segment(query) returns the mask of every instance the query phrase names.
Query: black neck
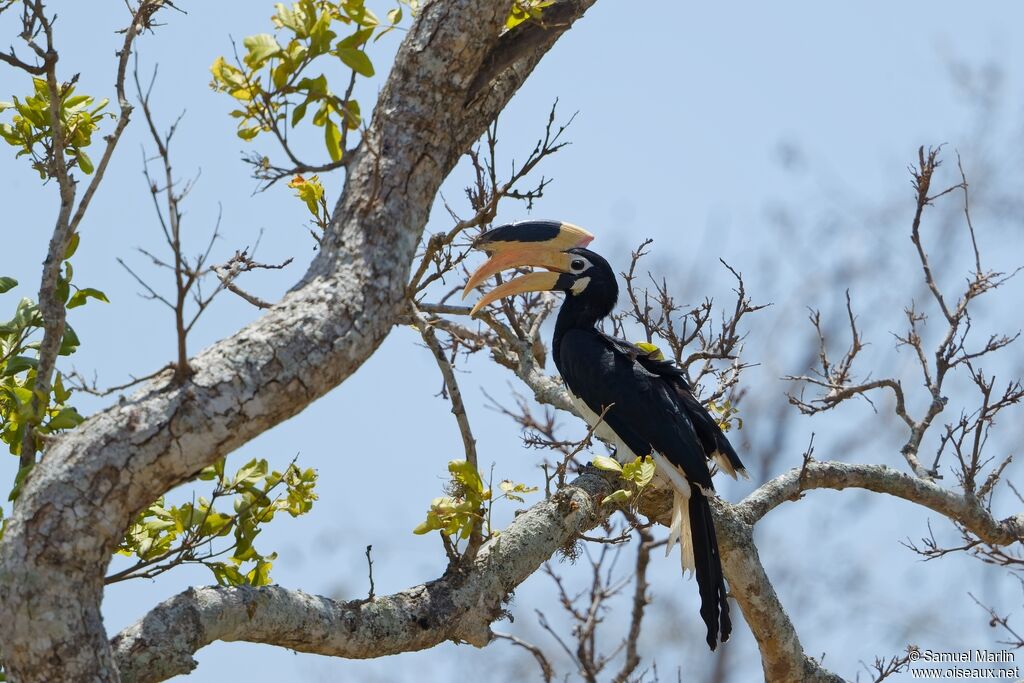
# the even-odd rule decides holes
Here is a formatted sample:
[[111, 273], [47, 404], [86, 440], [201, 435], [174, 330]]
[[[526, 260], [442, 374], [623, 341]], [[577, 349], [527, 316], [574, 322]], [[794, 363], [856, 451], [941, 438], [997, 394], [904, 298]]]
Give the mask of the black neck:
[[609, 315], [614, 307], [615, 301], [597, 301], [594, 297], [584, 296], [575, 296], [568, 292], [557, 316], [553, 339], [552, 350], [556, 366], [559, 366], [561, 341], [564, 335], [571, 330], [594, 330], [597, 322]]

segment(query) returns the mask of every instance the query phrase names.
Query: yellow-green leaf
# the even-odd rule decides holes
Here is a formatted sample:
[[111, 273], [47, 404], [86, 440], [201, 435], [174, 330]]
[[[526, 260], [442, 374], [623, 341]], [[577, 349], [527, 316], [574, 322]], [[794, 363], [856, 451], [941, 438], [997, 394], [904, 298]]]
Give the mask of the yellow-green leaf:
[[619, 489], [603, 499], [601, 504], [625, 504], [629, 499], [630, 495], [628, 491], [621, 489]]
[[335, 123], [328, 118], [325, 123], [325, 143], [331, 159], [336, 162], [341, 160], [343, 153], [341, 146], [341, 134], [339, 129]]
[[464, 487], [468, 491], [474, 492], [478, 494], [482, 494], [484, 489], [482, 480], [473, 465], [465, 460], [454, 460], [449, 462], [448, 468], [454, 479]]
[[93, 163], [84, 150], [78, 149], [76, 157], [77, 157], [79, 167], [86, 175], [90, 175], [93, 173], [94, 169]]
[[622, 472], [622, 467], [615, 459], [604, 456], [596, 456], [593, 461], [593, 464], [596, 468], [607, 471]]
[[372, 77], [374, 74], [374, 69], [371, 61], [364, 51], [351, 48], [340, 48], [335, 51], [340, 60], [357, 73], [365, 77]]
[[269, 58], [278, 56], [282, 53], [282, 49], [275, 38], [269, 34], [263, 33], [244, 38], [243, 44], [249, 52], [245, 59], [245, 63], [251, 68], [258, 68], [264, 64]]

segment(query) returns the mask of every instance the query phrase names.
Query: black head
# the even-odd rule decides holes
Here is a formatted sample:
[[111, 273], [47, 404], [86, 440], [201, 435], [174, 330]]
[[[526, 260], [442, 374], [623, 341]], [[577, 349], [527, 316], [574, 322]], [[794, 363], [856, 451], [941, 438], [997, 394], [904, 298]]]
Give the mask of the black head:
[[573, 248], [565, 251], [572, 257], [569, 263], [569, 272], [560, 275], [554, 289], [565, 292], [566, 297], [563, 309], [567, 315], [571, 315], [577, 325], [592, 325], [612, 312], [617, 301], [618, 287], [614, 272], [609, 263], [600, 255], [586, 248]]

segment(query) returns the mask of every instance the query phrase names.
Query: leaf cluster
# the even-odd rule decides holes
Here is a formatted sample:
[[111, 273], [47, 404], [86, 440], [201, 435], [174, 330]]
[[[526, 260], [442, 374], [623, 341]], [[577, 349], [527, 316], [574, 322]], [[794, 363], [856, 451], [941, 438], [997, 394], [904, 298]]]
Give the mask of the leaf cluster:
[[705, 406], [712, 414], [723, 433], [729, 432], [731, 428], [743, 429], [743, 421], [739, 414], [739, 410], [731, 400], [727, 398], [719, 401], [711, 400]]
[[511, 29], [524, 22], [530, 20], [539, 21], [542, 17], [542, 12], [544, 8], [554, 4], [554, 0], [517, 0], [513, 4], [510, 14], [506, 21], [506, 28]]
[[297, 175], [289, 182], [288, 187], [295, 190], [295, 196], [301, 200], [306, 206], [313, 218], [313, 222], [319, 232], [310, 230], [315, 241], [320, 245], [323, 232], [327, 229], [330, 219], [330, 211], [326, 200], [324, 187], [317, 174], [305, 179], [302, 175]]
[[[0, 138], [18, 150], [16, 156], [29, 156], [42, 181], [55, 176], [53, 155], [54, 145], [53, 119], [51, 113], [51, 95], [46, 79], [33, 78], [34, 94], [23, 98], [13, 97], [11, 102], [0, 102], [0, 112], [10, 109], [14, 112], [10, 123], [0, 123]], [[98, 130], [101, 119], [114, 115], [103, 111], [108, 103], [107, 98], [97, 101], [89, 95], [76, 95], [74, 84], [65, 84], [60, 89], [59, 118], [66, 162], [69, 168], [77, 166], [87, 175], [93, 172], [94, 164], [84, 150], [92, 143], [93, 133]]]
[[613, 458], [605, 456], [596, 456], [592, 464], [597, 468], [606, 471], [617, 472], [621, 480], [627, 484], [626, 488], [618, 489], [603, 499], [602, 504], [624, 505], [633, 502], [637, 502], [643, 492], [653, 479], [656, 471], [656, 466], [651, 455], [645, 455], [625, 464], [621, 464]]
[[[356, 76], [372, 77], [375, 73], [372, 61], [366, 52], [367, 45], [395, 29], [402, 19], [402, 7], [392, 9], [383, 23], [361, 0], [302, 0], [289, 6], [278, 2], [272, 21], [282, 41], [269, 32], [244, 38], [245, 54], [232, 65], [222, 56], [213, 62], [211, 87], [234, 98], [238, 107], [229, 114], [238, 120], [237, 136], [250, 141], [263, 132], [273, 132], [282, 142], [286, 142], [287, 126], [294, 128], [312, 111], [312, 125], [324, 128], [324, 141], [330, 160], [339, 163], [344, 153], [344, 131], [358, 129], [361, 122], [360, 103], [350, 95]], [[339, 94], [332, 90], [324, 73], [312, 75], [316, 67], [322, 68], [334, 59], [350, 70], [351, 80], [346, 93]]]
[[485, 536], [490, 537], [498, 535], [498, 531], [493, 529], [490, 522], [493, 503], [503, 498], [515, 502], [524, 502], [523, 495], [534, 493], [538, 488], [506, 480], [499, 482], [500, 494], [495, 495], [491, 486], [485, 487], [482, 477], [473, 465], [465, 460], [451, 460], [448, 465], [449, 474], [448, 495], [434, 498], [431, 502], [425, 521], [414, 528], [413, 533], [420, 535], [439, 530], [455, 548], [461, 540], [470, 539], [476, 525], [482, 523]]
[[[190, 563], [206, 565], [220, 585], [267, 585], [270, 581], [270, 572], [277, 553], [261, 553], [253, 544], [264, 525], [270, 522], [279, 511], [297, 517], [310, 511], [317, 496], [314, 490], [318, 474], [311, 468], [301, 469], [293, 463], [283, 472], [270, 471], [266, 459], [252, 459], [231, 476], [225, 473], [225, 460], [221, 459], [201, 472], [199, 479], [216, 482], [209, 498], [203, 496], [178, 506], [168, 505], [163, 497], [140, 512], [129, 528], [117, 550], [119, 554], [136, 558], [134, 565], [107, 578], [108, 583], [139, 577], [151, 578], [180, 564]], [[231, 505], [217, 505], [222, 501]]]
[[[66, 386], [61, 373], [56, 374], [49, 396], [42, 395], [35, 391], [36, 370], [38, 363], [39, 340], [43, 327], [43, 319], [37, 303], [28, 298], [22, 298], [17, 305], [13, 317], [8, 321], [0, 324], [0, 438], [14, 455], [20, 455], [25, 428], [32, 428], [45, 435], [76, 427], [84, 419], [74, 408], [66, 405], [73, 391]], [[74, 272], [70, 259], [78, 248], [79, 238], [76, 232], [71, 239], [56, 285], [57, 298], [68, 309], [84, 306], [90, 298], [108, 303], [105, 293], [93, 288], [79, 288], [72, 283]], [[72, 327], [66, 323], [58, 354], [63, 357], [73, 354], [81, 343]], [[0, 277], [0, 294], [8, 292], [18, 284], [13, 278]], [[27, 472], [19, 474], [20, 481]]]

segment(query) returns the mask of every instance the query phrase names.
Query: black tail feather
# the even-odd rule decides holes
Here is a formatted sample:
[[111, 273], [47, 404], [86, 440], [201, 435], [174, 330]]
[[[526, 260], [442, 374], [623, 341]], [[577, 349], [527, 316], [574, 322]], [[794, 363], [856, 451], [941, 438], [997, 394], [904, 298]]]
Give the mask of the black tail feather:
[[[740, 472], [741, 474], [745, 471], [745, 467], [738, 455], [726, 436], [721, 430], [716, 423], [717, 432], [714, 436], [715, 442], [715, 446], [720, 452], [724, 454], [736, 472]], [[743, 476], [747, 476], [745, 473]]]
[[711, 650], [715, 650], [720, 637], [721, 642], [727, 641], [731, 633], [731, 623], [724, 579], [715, 531], [709, 503], [698, 487], [691, 485], [692, 492], [689, 501], [690, 522], [697, 582], [701, 599], [700, 613], [707, 627], [707, 642]]
[[745, 471], [745, 467], [735, 450], [722, 430], [718, 422], [695, 397], [684, 382], [678, 379], [674, 385], [677, 395], [681, 400], [704, 452], [709, 459], [716, 451], [724, 455], [735, 472]]

